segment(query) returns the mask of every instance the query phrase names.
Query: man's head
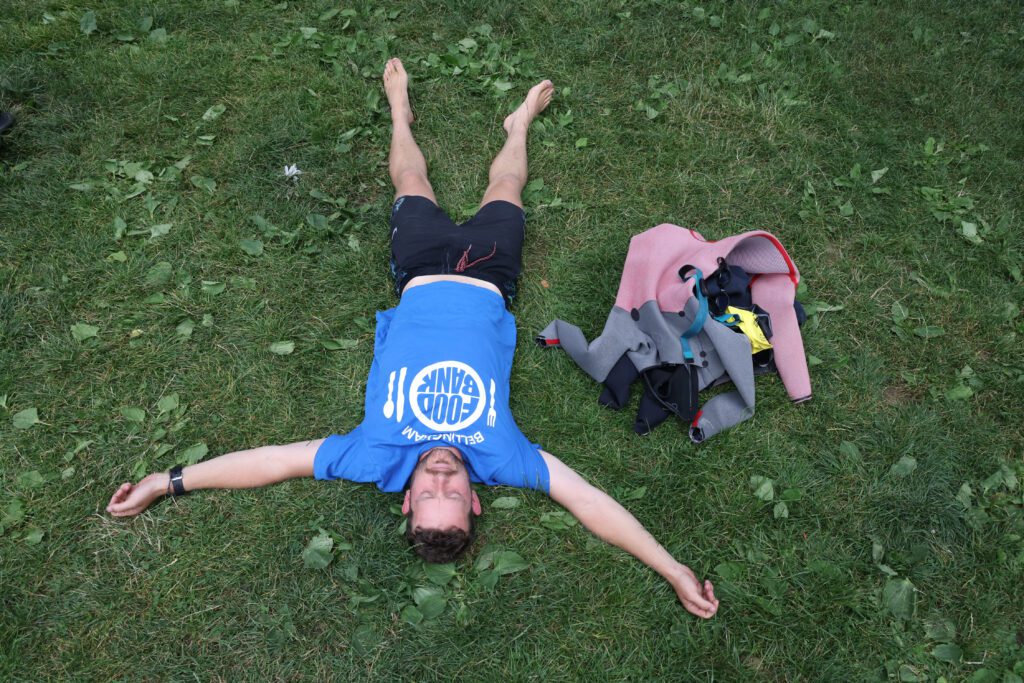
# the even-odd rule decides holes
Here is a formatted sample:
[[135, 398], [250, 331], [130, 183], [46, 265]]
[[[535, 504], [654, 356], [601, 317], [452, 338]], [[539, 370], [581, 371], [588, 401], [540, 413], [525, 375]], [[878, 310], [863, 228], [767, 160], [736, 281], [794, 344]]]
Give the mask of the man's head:
[[424, 453], [410, 478], [402, 509], [407, 518], [406, 536], [421, 557], [430, 562], [449, 562], [461, 555], [472, 543], [476, 516], [481, 514], [481, 504], [470, 484], [468, 472], [459, 451], [449, 446], [438, 446]]

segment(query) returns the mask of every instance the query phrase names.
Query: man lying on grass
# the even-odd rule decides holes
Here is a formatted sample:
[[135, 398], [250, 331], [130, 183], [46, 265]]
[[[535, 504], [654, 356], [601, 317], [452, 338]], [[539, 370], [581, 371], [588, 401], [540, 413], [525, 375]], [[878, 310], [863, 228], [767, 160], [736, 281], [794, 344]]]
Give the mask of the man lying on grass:
[[117, 516], [137, 515], [162, 496], [209, 488], [254, 488], [296, 477], [373, 482], [384, 492], [405, 492], [402, 511], [407, 517], [407, 537], [426, 561], [445, 562], [455, 559], [470, 545], [481, 504], [470, 482], [533, 488], [547, 493], [602, 539], [631, 553], [669, 581], [688, 612], [710, 618], [719, 607], [710, 581], [700, 582], [689, 568], [675, 560], [625, 508], [521, 433], [509, 409], [509, 381], [516, 336], [515, 320], [506, 308], [514, 296], [526, 223], [520, 194], [527, 179], [526, 141], [530, 122], [550, 101], [554, 90], [550, 80], [537, 84], [504, 123], [508, 139], [490, 166], [489, 183], [476, 216], [458, 226], [437, 206], [423, 156], [413, 138], [407, 74], [400, 60], [391, 58], [386, 65], [383, 79], [394, 122], [388, 168], [397, 193], [391, 215], [392, 269], [400, 304], [377, 315], [374, 356], [367, 385], [364, 421], [349, 433], [312, 441], [240, 451], [165, 473], [153, 473], [134, 485], [125, 482], [113, 495], [106, 510]]

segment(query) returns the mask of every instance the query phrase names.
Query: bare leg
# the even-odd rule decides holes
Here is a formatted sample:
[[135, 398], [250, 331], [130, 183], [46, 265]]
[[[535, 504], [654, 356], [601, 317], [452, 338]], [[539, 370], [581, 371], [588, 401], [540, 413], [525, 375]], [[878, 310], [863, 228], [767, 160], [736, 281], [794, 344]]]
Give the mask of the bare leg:
[[425, 197], [436, 204], [436, 198], [428, 179], [426, 162], [414, 139], [411, 129], [411, 125], [414, 119], [408, 97], [408, 76], [400, 59], [392, 58], [386, 64], [383, 76], [384, 88], [391, 108], [392, 126], [392, 136], [389, 157], [389, 172], [396, 191], [395, 197], [413, 195]]
[[528, 129], [534, 117], [547, 107], [553, 94], [553, 84], [548, 79], [532, 87], [525, 100], [515, 111], [506, 118], [503, 125], [508, 135], [506, 142], [491, 164], [489, 174], [489, 185], [481, 202], [481, 206], [496, 200], [505, 200], [522, 208], [521, 192], [527, 181], [527, 152], [526, 148]]

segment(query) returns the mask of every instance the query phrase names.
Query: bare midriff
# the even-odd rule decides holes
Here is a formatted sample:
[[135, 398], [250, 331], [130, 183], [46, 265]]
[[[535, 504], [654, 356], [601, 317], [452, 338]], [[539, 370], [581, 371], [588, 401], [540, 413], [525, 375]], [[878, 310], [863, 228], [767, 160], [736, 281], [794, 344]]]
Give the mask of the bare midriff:
[[424, 285], [443, 281], [458, 282], [477, 286], [492, 291], [501, 297], [501, 293], [497, 286], [489, 282], [475, 278], [460, 275], [448, 274], [436, 274], [430, 275], [418, 276], [410, 279], [405, 286], [404, 291], [416, 286]]

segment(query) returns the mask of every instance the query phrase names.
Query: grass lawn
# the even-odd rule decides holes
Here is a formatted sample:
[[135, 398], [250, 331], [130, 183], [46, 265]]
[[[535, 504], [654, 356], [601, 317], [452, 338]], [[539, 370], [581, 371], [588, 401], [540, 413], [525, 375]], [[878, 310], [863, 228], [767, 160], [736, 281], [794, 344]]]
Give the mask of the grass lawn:
[[[0, 110], [15, 111], [18, 126], [0, 142], [0, 680], [422, 680], [1021, 681], [1024, 676], [1024, 437], [1022, 178], [1024, 171], [1024, 12], [1014, 2], [572, 2], [344, 3], [321, 0], [6, 0], [0, 21]], [[411, 75], [415, 125], [440, 203], [458, 218], [471, 214], [486, 184], [487, 163], [503, 142], [502, 120], [535, 81], [551, 77], [559, 91], [531, 133], [528, 239], [516, 313], [520, 336], [512, 382], [513, 410], [524, 433], [620, 499], [676, 557], [716, 582], [722, 609], [706, 623], [687, 614], [660, 576], [561, 517], [558, 506], [540, 493], [480, 488], [485, 507], [477, 549], [454, 567], [425, 568], [399, 537], [398, 499], [364, 485], [294, 481], [258, 491], [204, 493], [159, 504], [135, 519], [112, 519], [102, 510], [118, 483], [223, 452], [344, 432], [359, 424], [373, 340], [373, 313], [396, 304], [388, 273], [388, 115], [378, 74], [391, 55], [402, 56]], [[612, 304], [629, 237], [663, 221], [696, 228], [710, 239], [760, 227], [779, 235], [803, 274], [814, 401], [793, 407], [776, 377], [759, 377], [757, 415], [698, 447], [673, 423], [642, 439], [631, 433], [633, 411], [611, 412], [597, 404], [598, 387], [561, 352], [536, 349], [531, 337], [556, 316], [598, 335]], [[295, 182], [281, 172], [292, 163], [303, 171]]]

